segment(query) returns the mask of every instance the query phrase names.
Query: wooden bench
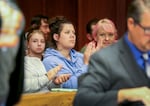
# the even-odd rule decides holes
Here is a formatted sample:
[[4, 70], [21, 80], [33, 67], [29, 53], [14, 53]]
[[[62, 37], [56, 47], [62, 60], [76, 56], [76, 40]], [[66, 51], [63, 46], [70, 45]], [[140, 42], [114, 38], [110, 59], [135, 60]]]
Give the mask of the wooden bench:
[[76, 93], [77, 92], [50, 92], [46, 93], [37, 93], [27, 94], [23, 94], [21, 98], [19, 103], [14, 106], [73, 106], [72, 102], [73, 102], [74, 97]]

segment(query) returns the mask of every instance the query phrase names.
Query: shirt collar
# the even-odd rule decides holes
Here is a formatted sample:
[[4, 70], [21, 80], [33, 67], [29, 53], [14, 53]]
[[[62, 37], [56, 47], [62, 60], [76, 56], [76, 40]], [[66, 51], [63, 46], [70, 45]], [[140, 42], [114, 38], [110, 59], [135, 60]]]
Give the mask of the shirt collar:
[[[129, 41], [128, 37], [128, 33], [125, 33], [125, 40], [128, 45], [133, 53], [136, 57], [140, 56], [140, 55], [144, 53], [138, 49], [131, 41]], [[150, 51], [148, 51], [148, 54], [150, 58]]]
[[125, 40], [131, 50], [133, 54], [135, 59], [137, 60], [142, 57], [140, 56], [144, 53], [138, 49], [131, 41], [129, 41], [128, 37], [128, 33], [126, 33], [125, 36]]

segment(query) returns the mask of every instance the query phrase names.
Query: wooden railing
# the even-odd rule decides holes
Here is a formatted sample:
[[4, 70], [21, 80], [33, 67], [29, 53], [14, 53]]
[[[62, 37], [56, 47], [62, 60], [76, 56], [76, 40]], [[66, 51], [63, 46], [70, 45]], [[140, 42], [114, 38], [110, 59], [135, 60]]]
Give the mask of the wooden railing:
[[74, 97], [76, 93], [77, 92], [50, 92], [46, 93], [38, 93], [26, 94], [22, 95], [22, 96], [19, 103], [14, 106], [73, 106], [72, 102], [73, 102]]

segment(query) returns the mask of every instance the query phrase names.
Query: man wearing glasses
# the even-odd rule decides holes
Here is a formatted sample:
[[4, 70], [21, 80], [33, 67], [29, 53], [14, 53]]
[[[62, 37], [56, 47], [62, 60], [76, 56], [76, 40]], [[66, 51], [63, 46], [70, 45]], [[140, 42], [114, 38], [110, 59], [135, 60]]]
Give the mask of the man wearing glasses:
[[143, 56], [142, 58], [143, 53], [147, 53], [147, 62], [150, 62], [150, 57], [149, 59], [150, 53], [150, 0], [133, 0], [129, 7], [127, 20], [128, 32], [115, 44], [95, 53], [91, 58], [89, 64], [88, 72], [79, 78], [79, 88], [76, 96], [74, 102], [74, 106], [118, 106], [116, 105], [123, 106], [150, 106], [150, 78], [147, 74], [144, 63], [145, 63]]

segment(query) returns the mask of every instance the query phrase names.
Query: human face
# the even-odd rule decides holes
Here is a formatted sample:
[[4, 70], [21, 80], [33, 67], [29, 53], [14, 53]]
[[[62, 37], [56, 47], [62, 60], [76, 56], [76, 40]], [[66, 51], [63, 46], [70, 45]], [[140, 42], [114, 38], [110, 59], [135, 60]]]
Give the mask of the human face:
[[63, 24], [62, 27], [62, 29], [59, 36], [57, 44], [57, 48], [66, 49], [70, 49], [74, 48], [76, 42], [76, 38], [74, 26], [71, 24]]
[[41, 54], [41, 56], [45, 48], [45, 42], [44, 35], [38, 33], [34, 33], [31, 35], [31, 39], [30, 37], [28, 44], [29, 52], [32, 56], [36, 55], [35, 56], [38, 54]]
[[[150, 17], [150, 12], [147, 11], [145, 12], [141, 15], [141, 19], [140, 23], [135, 23], [134, 19], [133, 22], [128, 22], [129, 30], [129, 36], [128, 36], [130, 41], [133, 42], [138, 49], [144, 52], [149, 51], [150, 51], [150, 34], [147, 29], [150, 28], [150, 19], [149, 21]], [[131, 18], [130, 21], [132, 21]], [[146, 29], [144, 29], [145, 27]]]
[[45, 20], [41, 20], [40, 30], [44, 33], [46, 40], [48, 39], [50, 31], [49, 24], [45, 22], [43, 21]]
[[101, 45], [102, 48], [106, 47], [114, 43], [116, 37], [115, 33], [105, 31], [104, 29], [99, 29], [97, 35], [97, 44], [98, 42], [100, 46]]

